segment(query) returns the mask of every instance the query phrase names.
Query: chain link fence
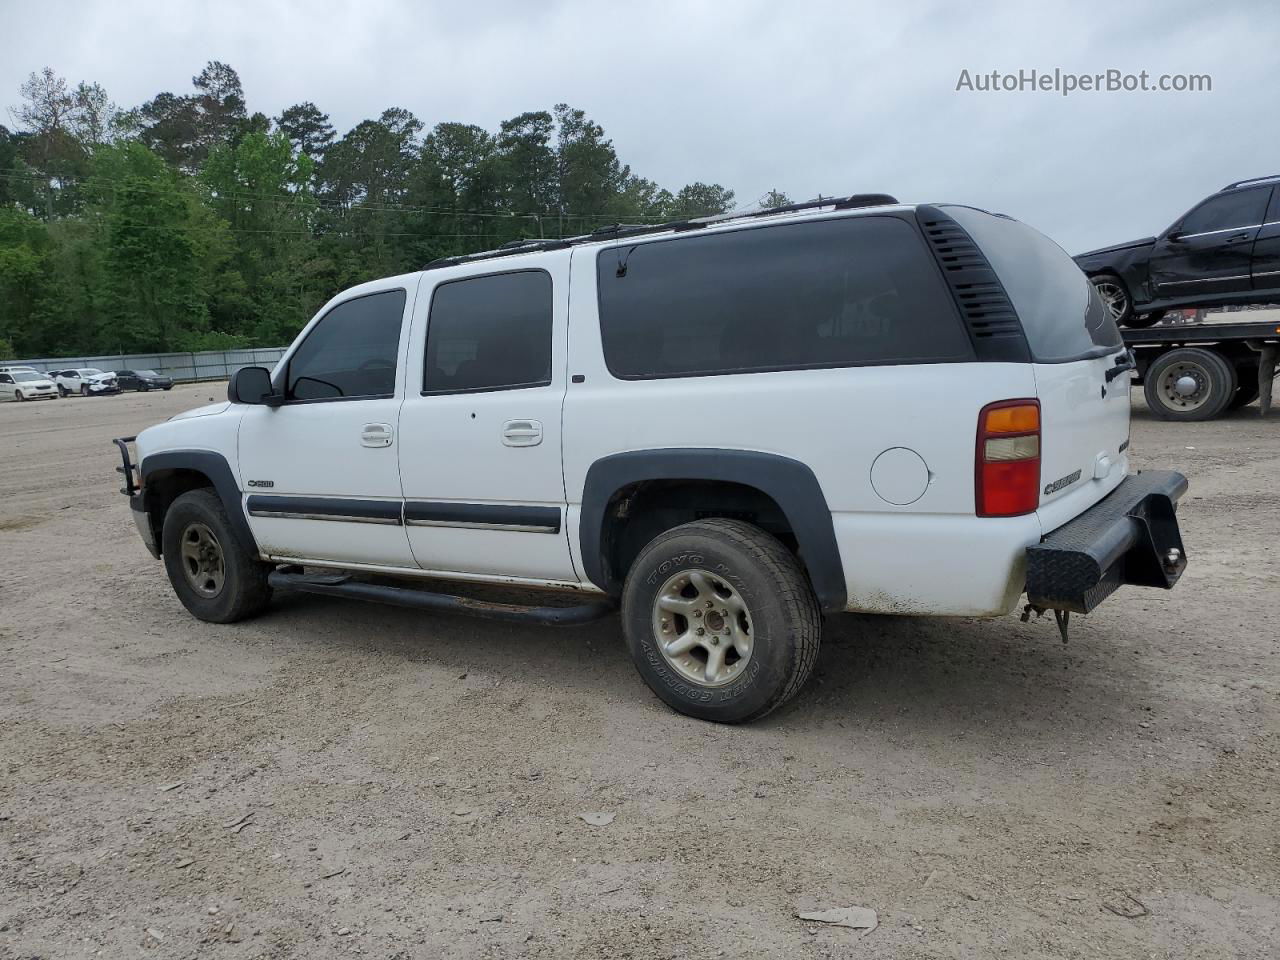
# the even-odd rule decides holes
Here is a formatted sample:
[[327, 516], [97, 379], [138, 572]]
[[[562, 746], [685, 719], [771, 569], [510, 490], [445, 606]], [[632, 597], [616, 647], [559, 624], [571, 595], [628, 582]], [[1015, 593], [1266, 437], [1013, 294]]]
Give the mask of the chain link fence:
[[254, 365], [272, 367], [283, 355], [287, 347], [176, 353], [122, 354], [103, 356], [79, 356], [2, 361], [1, 366], [30, 366], [43, 372], [75, 368], [96, 368], [105, 371], [130, 370], [151, 370], [170, 377], [176, 382], [192, 382], [206, 380], [225, 380], [242, 367]]

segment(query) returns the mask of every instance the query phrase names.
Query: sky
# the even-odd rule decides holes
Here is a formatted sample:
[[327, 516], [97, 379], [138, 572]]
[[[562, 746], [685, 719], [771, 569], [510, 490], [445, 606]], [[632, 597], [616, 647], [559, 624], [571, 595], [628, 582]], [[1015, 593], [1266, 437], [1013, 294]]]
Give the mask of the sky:
[[[1072, 252], [1157, 233], [1198, 200], [1234, 180], [1280, 172], [1280, 131], [1275, 103], [1280, 57], [1280, 4], [1272, 2], [989, 2], [730, 2], [431, 2], [410, 0], [217, 2], [0, 0], [0, 123], [10, 124], [20, 82], [47, 64], [70, 81], [99, 81], [122, 108], [139, 104], [161, 91], [190, 92], [190, 78], [212, 59], [228, 62], [241, 74], [250, 110], [274, 116], [293, 103], [309, 99], [329, 114], [340, 133], [391, 106], [406, 107], [427, 125], [458, 120], [496, 130], [502, 119], [565, 102], [585, 110], [604, 129], [631, 170], [673, 190], [698, 179], [731, 187], [744, 208], [774, 187], [794, 198], [884, 191], [908, 202], [960, 202], [1006, 213], [1040, 228]], [[1057, 70], [1074, 74], [1208, 74], [1209, 92], [1061, 92], [957, 90], [963, 76]]]

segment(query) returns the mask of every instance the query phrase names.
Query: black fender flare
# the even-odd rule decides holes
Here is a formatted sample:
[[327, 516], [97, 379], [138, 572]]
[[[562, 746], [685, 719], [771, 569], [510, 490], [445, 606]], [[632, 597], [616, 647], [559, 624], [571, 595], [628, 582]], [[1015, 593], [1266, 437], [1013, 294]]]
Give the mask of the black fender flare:
[[773, 499], [779, 505], [792, 529], [820, 606], [826, 612], [843, 612], [848, 599], [843, 568], [829, 508], [817, 478], [805, 463], [779, 455], [745, 450], [698, 448], [668, 448], [625, 452], [598, 459], [590, 466], [584, 482], [579, 525], [579, 541], [585, 574], [592, 583], [613, 596], [618, 593], [622, 584], [611, 582], [602, 546], [607, 506], [615, 493], [630, 484], [650, 480], [694, 480], [730, 482], [754, 487]]
[[[148, 477], [158, 471], [171, 470], [187, 470], [200, 473], [209, 478], [215, 491], [222, 502], [235, 535], [245, 549], [256, 557], [260, 552], [246, 517], [238, 484], [228, 462], [222, 454], [201, 450], [176, 450], [154, 453], [144, 458], [139, 466], [145, 507], [150, 515], [152, 506], [147, 496], [149, 488]], [[160, 531], [156, 530], [157, 544], [160, 544]]]

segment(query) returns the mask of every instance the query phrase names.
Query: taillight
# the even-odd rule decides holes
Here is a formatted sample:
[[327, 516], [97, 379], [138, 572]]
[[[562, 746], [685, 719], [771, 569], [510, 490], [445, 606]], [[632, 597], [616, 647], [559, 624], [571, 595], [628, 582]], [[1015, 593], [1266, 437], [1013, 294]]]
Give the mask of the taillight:
[[1038, 508], [1040, 479], [1040, 405], [1035, 399], [1016, 399], [991, 403], [981, 409], [978, 423], [975, 478], [976, 512], [978, 516], [1016, 516], [1033, 512]]

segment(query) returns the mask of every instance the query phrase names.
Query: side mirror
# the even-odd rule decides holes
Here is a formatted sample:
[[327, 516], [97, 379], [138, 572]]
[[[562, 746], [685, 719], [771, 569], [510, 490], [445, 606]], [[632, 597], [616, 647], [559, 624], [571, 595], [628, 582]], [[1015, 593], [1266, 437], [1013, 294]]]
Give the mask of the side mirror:
[[228, 385], [228, 398], [229, 402], [256, 405], [279, 406], [283, 401], [283, 397], [275, 393], [269, 369], [259, 366], [249, 366], [237, 370], [232, 376]]

